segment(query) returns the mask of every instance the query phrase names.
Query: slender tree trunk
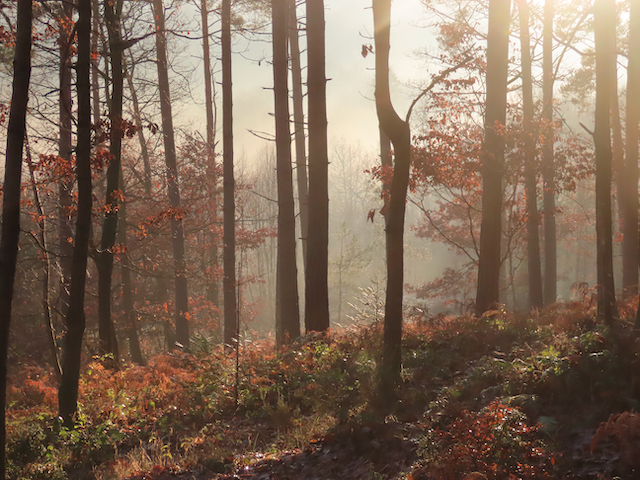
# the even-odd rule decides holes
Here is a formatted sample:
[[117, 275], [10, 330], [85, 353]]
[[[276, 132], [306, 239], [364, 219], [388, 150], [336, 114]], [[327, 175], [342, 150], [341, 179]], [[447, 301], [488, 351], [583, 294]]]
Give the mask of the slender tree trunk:
[[279, 297], [276, 301], [276, 340], [278, 345], [289, 343], [300, 336], [300, 327], [296, 259], [295, 216], [291, 158], [291, 135], [289, 126], [287, 37], [288, 21], [288, 0], [272, 0], [273, 52], [274, 93], [275, 106], [278, 206], [278, 263], [277, 272], [279, 279], [277, 280]]
[[289, 31], [291, 58], [293, 104], [294, 132], [296, 167], [300, 221], [303, 267], [306, 273], [307, 253], [307, 246], [309, 218], [306, 148], [305, 139], [305, 123], [303, 101], [303, 89], [301, 59], [299, 44], [299, 34], [295, 0], [289, 0]]
[[525, 184], [527, 207], [527, 244], [528, 264], [529, 308], [541, 308], [543, 304], [543, 296], [540, 251], [538, 228], [539, 219], [537, 203], [537, 179], [535, 165], [536, 146], [535, 141], [536, 137], [533, 124], [534, 111], [529, 29], [529, 8], [526, 0], [519, 0], [520, 33], [523, 95], [523, 120]]
[[35, 167], [32, 160], [31, 152], [27, 136], [25, 134], [25, 141], [26, 155], [34, 201], [34, 205], [38, 216], [38, 223], [39, 231], [37, 237], [37, 241], [41, 250], [43, 275], [42, 288], [42, 297], [41, 299], [44, 323], [47, 329], [49, 343], [51, 350], [51, 362], [56, 376], [59, 381], [62, 373], [62, 369], [59, 356], [59, 347], [57, 343], [54, 323], [51, 308], [50, 294], [51, 264], [46, 231], [47, 227], [46, 216], [45, 214], [36, 180]]
[[553, 121], [553, 90], [554, 84], [553, 61], [553, 28], [554, 0], [545, 0], [544, 13], [543, 42], [543, 102], [542, 121], [543, 125], [542, 148], [543, 197], [544, 223], [544, 304], [549, 305], [555, 302], [557, 297], [557, 259], [555, 189], [554, 134]]
[[131, 96], [131, 100], [134, 111], [134, 119], [136, 126], [136, 131], [141, 150], [141, 155], [143, 162], [144, 173], [143, 182], [143, 186], [145, 194], [148, 198], [151, 194], [152, 188], [152, 178], [150, 158], [146, 141], [144, 135], [140, 108], [136, 89], [132, 77], [133, 73], [127, 73], [126, 64], [124, 67], [124, 73], [127, 80], [129, 89]]
[[620, 194], [623, 238], [622, 250], [623, 256], [623, 287], [625, 294], [630, 296], [638, 294], [638, 270], [639, 266], [638, 253], [638, 211], [639, 207], [638, 192], [638, 134], [640, 114], [640, 2], [634, 0], [630, 2], [628, 65], [627, 72], [626, 113], [626, 155], [623, 174], [624, 186]]
[[391, 0], [373, 0], [373, 10], [375, 39], [375, 96], [377, 113], [380, 127], [394, 146], [394, 172], [389, 194], [388, 210], [386, 214], [386, 252], [387, 282], [385, 308], [383, 347], [383, 356], [380, 372], [381, 391], [391, 393], [400, 382], [403, 290], [403, 267], [404, 255], [403, 244], [406, 198], [410, 168], [410, 128], [408, 122], [401, 119], [396, 112], [391, 102], [389, 83], [390, 22]]
[[224, 344], [233, 347], [238, 340], [237, 335], [236, 291], [235, 252], [235, 188], [233, 150], [233, 114], [231, 40], [231, 0], [222, 0], [221, 21], [222, 71], [223, 120], [223, 244], [223, 268], [224, 272], [223, 287], [224, 309]]
[[109, 37], [110, 57], [112, 76], [112, 93], [109, 109], [111, 127], [110, 144], [110, 160], [107, 172], [107, 184], [101, 246], [97, 264], [98, 268], [98, 294], [99, 306], [98, 310], [99, 324], [100, 354], [112, 354], [117, 362], [119, 357], [116, 334], [111, 312], [112, 286], [112, 280], [114, 257], [113, 249], [115, 244], [118, 222], [118, 214], [120, 199], [119, 181], [121, 174], [122, 139], [124, 135], [122, 123], [123, 79], [123, 47], [120, 20], [122, 8], [122, 0], [104, 0], [105, 18]]
[[316, 331], [326, 331], [330, 325], [328, 293], [328, 232], [329, 228], [328, 191], [328, 156], [327, 133], [325, 53], [325, 39], [324, 0], [306, 0], [308, 71], [307, 75], [309, 132], [309, 167], [308, 216], [314, 220], [309, 223], [307, 237], [307, 256], [305, 280], [305, 328], [307, 332]]
[[[103, 36], [101, 29], [99, 11], [99, 0], [91, 0], [93, 17], [91, 40], [91, 51], [96, 53], [95, 58], [92, 58], [91, 67], [91, 82], [92, 98], [93, 124], [97, 129], [100, 122], [101, 117], [100, 100], [100, 79], [99, 64], [101, 56], [97, 55], [99, 42]], [[108, 65], [105, 61], [105, 74], [108, 78]], [[70, 7], [74, 6], [72, 2], [65, 2], [65, 7], [68, 3]], [[108, 82], [105, 79], [105, 84]]]
[[92, 193], [91, 164], [91, 93], [90, 76], [91, 54], [90, 44], [91, 30], [91, 0], [77, 0], [78, 18], [76, 25], [78, 44], [78, 56], [76, 65], [77, 77], [78, 125], [76, 156], [76, 164], [78, 191], [76, 233], [73, 256], [69, 306], [66, 320], [67, 328], [63, 356], [63, 372], [58, 392], [59, 414], [66, 425], [71, 426], [77, 409], [78, 385], [80, 370], [82, 343], [85, 326], [84, 302], [88, 246], [91, 233]]
[[[207, 166], [210, 180], [212, 184], [211, 192], [212, 190], [211, 198], [213, 210], [212, 214], [217, 211], [217, 178], [215, 164], [215, 134], [216, 127], [214, 115], [213, 81], [211, 69], [210, 51], [209, 44], [209, 20], [207, 0], [201, 0], [201, 13], [203, 44], [204, 78], [205, 88], [206, 124], [207, 157], [208, 159]], [[208, 268], [207, 283], [207, 298], [215, 307], [219, 307], [219, 287], [218, 282], [214, 274], [215, 268]], [[217, 240], [216, 235], [211, 231], [210, 236], [212, 254], [210, 259], [212, 267], [218, 264], [218, 248], [216, 244]]]
[[122, 309], [124, 313], [125, 321], [125, 326], [129, 342], [129, 350], [132, 361], [140, 365], [145, 365], [144, 359], [140, 345], [137, 322], [137, 315], [135, 311], [133, 295], [134, 291], [133, 283], [131, 277], [132, 266], [127, 248], [127, 206], [125, 194], [125, 187], [123, 179], [121, 174], [121, 186], [123, 201], [120, 207], [120, 213], [118, 235], [118, 240], [122, 250], [120, 266], [122, 283]]
[[489, 20], [487, 45], [486, 102], [484, 126], [485, 134], [483, 149], [483, 171], [482, 217], [480, 241], [480, 251], [476, 305], [476, 313], [479, 315], [493, 308], [499, 301], [500, 263], [502, 193], [504, 162], [504, 139], [501, 131], [506, 121], [506, 108], [510, 6], [510, 0], [489, 0]]
[[594, 30], [596, 53], [596, 105], [594, 137], [596, 153], [596, 211], [598, 294], [598, 314], [604, 317], [606, 323], [610, 325], [617, 314], [615, 300], [612, 253], [611, 185], [612, 175], [612, 159], [610, 125], [610, 110], [613, 86], [611, 73], [615, 66], [616, 58], [610, 53], [615, 51], [615, 6], [613, 0], [594, 0]]
[[59, 202], [58, 210], [59, 228], [59, 236], [58, 241], [60, 252], [59, 263], [61, 275], [59, 305], [62, 315], [65, 315], [68, 307], [72, 257], [73, 253], [73, 232], [71, 215], [73, 178], [71, 167], [72, 139], [72, 112], [71, 85], [72, 81], [71, 66], [71, 37], [72, 28], [73, 6], [72, 2], [64, 2], [62, 9], [63, 15], [59, 25], [59, 49], [60, 53], [59, 74], [59, 86], [60, 90], [59, 105], [59, 133], [58, 154], [62, 162], [70, 167], [61, 178], [58, 186]]
[[158, 77], [165, 156], [169, 203], [172, 210], [171, 221], [172, 243], [174, 266], [175, 294], [175, 324], [176, 340], [185, 350], [189, 350], [189, 323], [187, 317], [189, 307], [185, 255], [185, 246], [176, 152], [174, 133], [166, 48], [166, 39], [164, 15], [164, 9], [162, 0], [153, 0], [155, 18]]
[[13, 68], [13, 87], [7, 135], [6, 156], [4, 174], [1, 237], [0, 242], [0, 390], [0, 413], [2, 417], [0, 421], [0, 479], [5, 479], [6, 411], [8, 349], [14, 287], [20, 230], [20, 210], [21, 176], [23, 150], [26, 128], [26, 117], [31, 66], [31, 44], [32, 4], [31, 0], [18, 0], [17, 30]]

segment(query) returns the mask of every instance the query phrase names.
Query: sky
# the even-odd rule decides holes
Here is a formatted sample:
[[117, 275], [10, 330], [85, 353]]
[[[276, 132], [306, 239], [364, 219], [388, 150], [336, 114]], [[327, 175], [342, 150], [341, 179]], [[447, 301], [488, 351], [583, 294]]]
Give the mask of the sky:
[[[374, 88], [373, 55], [363, 59], [361, 53], [363, 43], [373, 43], [371, 0], [325, 0], [326, 48], [327, 98], [329, 142], [343, 140], [350, 144], [358, 144], [372, 151], [376, 150], [378, 130], [373, 93]], [[274, 130], [273, 108], [272, 71], [269, 61], [271, 54], [271, 45], [265, 40], [251, 42], [237, 37], [234, 42], [233, 70], [234, 128], [236, 158], [252, 163], [268, 143], [255, 137], [249, 130], [271, 134]], [[392, 7], [391, 58], [390, 63], [392, 74], [399, 82], [392, 85], [392, 96], [399, 114], [403, 117], [417, 89], [407, 86], [428, 79], [425, 63], [415, 52], [434, 42], [431, 34], [425, 27], [425, 11], [419, 0], [395, 0]], [[204, 106], [198, 116], [204, 117]]]

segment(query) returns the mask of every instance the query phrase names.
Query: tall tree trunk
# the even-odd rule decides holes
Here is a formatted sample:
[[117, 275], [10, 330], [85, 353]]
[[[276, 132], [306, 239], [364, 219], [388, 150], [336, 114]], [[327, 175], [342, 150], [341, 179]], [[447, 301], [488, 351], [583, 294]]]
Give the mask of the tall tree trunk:
[[543, 296], [538, 225], [539, 219], [537, 203], [537, 180], [535, 164], [536, 149], [535, 141], [536, 137], [533, 124], [534, 111], [529, 28], [529, 8], [526, 0], [519, 0], [519, 8], [523, 96], [523, 119], [525, 184], [527, 208], [527, 245], [529, 296], [529, 308], [541, 308], [543, 304]]
[[543, 202], [544, 215], [543, 219], [544, 233], [544, 304], [549, 305], [555, 302], [557, 297], [557, 258], [555, 188], [554, 136], [553, 119], [553, 90], [554, 84], [553, 61], [553, 28], [554, 0], [545, 0], [544, 11], [543, 42], [543, 102], [542, 121], [543, 125], [542, 146]]
[[189, 350], [189, 323], [187, 317], [189, 307], [185, 255], [185, 246], [176, 152], [170, 91], [166, 45], [166, 37], [164, 15], [164, 9], [162, 0], [153, 0], [155, 19], [158, 78], [166, 168], [169, 203], [172, 210], [171, 221], [172, 244], [174, 265], [175, 295], [175, 324], [176, 340], [185, 350]]
[[[211, 197], [214, 212], [217, 211], [217, 178], [215, 164], [215, 139], [216, 127], [214, 113], [213, 80], [212, 76], [209, 41], [209, 20], [207, 0], [201, 0], [201, 13], [203, 44], [204, 79], [205, 87], [206, 129], [207, 153], [207, 168], [211, 184]], [[214, 268], [209, 268], [207, 278], [207, 298], [215, 307], [219, 307], [219, 287], [218, 282], [214, 274]], [[218, 261], [218, 248], [216, 244], [217, 239], [215, 234], [211, 231], [210, 236], [212, 254], [210, 259], [212, 267], [216, 265]]]
[[291, 138], [289, 122], [288, 69], [287, 44], [288, 12], [288, 0], [272, 0], [273, 52], [274, 96], [275, 103], [277, 186], [278, 190], [278, 242], [277, 253], [278, 297], [276, 301], [276, 340], [278, 345], [289, 343], [300, 336], [300, 327], [296, 258], [295, 217], [291, 157]]
[[98, 268], [98, 305], [100, 352], [103, 355], [111, 353], [118, 362], [118, 349], [115, 329], [111, 314], [112, 280], [114, 257], [113, 249], [115, 244], [118, 221], [118, 213], [120, 200], [119, 181], [121, 174], [121, 160], [123, 131], [122, 120], [123, 85], [123, 47], [120, 22], [122, 7], [122, 0], [105, 0], [104, 5], [105, 17], [109, 38], [110, 58], [112, 77], [112, 93], [109, 109], [109, 114], [111, 126], [110, 145], [110, 160], [107, 172], [107, 183], [101, 246], [97, 264]]
[[596, 154], [596, 216], [597, 250], [598, 306], [598, 314], [604, 317], [606, 323], [610, 325], [617, 314], [615, 300], [612, 253], [612, 231], [611, 198], [612, 163], [610, 124], [610, 110], [613, 86], [612, 71], [616, 67], [615, 48], [616, 40], [615, 35], [616, 21], [614, 0], [594, 0], [594, 32], [596, 52], [596, 104], [594, 137]]
[[128, 85], [131, 96], [131, 100], [134, 111], [134, 119], [136, 126], [136, 131], [141, 150], [141, 155], [143, 162], [144, 173], [143, 182], [143, 186], [145, 194], [148, 198], [151, 195], [152, 183], [151, 163], [147, 145], [144, 135], [140, 108], [135, 85], [132, 77], [134, 72], [128, 73], [125, 64], [124, 68], [124, 72]]
[[639, 207], [638, 192], [638, 133], [640, 114], [640, 2], [633, 0], [630, 2], [628, 67], [627, 72], [626, 114], [626, 154], [623, 176], [624, 186], [621, 193], [620, 191], [623, 241], [622, 247], [623, 261], [623, 288], [626, 295], [638, 295], [638, 270], [639, 266], [638, 251], [638, 211]]
[[31, 66], [31, 44], [32, 4], [31, 0], [18, 0], [17, 29], [13, 67], [13, 88], [9, 118], [4, 174], [2, 216], [0, 247], [0, 413], [2, 417], [0, 421], [0, 479], [5, 479], [6, 437], [6, 414], [7, 369], [9, 337], [20, 228], [20, 203], [23, 148], [26, 129], [26, 117]]
[[314, 220], [309, 223], [307, 235], [307, 257], [305, 279], [305, 328], [307, 332], [316, 331], [326, 331], [330, 324], [328, 292], [328, 231], [329, 227], [328, 192], [328, 157], [327, 134], [325, 52], [324, 0], [306, 0], [307, 36], [307, 50], [308, 54], [307, 71], [309, 138], [309, 169], [308, 216]]
[[125, 187], [123, 179], [121, 174], [121, 186], [123, 201], [120, 207], [120, 213], [118, 235], [118, 240], [122, 250], [120, 266], [122, 285], [122, 309], [124, 314], [126, 331], [129, 342], [129, 350], [132, 361], [140, 365], [144, 365], [145, 363], [140, 345], [137, 322], [137, 315], [135, 311], [133, 295], [134, 291], [133, 283], [131, 277], [132, 266], [127, 248], [127, 206], [125, 194]]
[[91, 160], [91, 93], [90, 76], [91, 54], [90, 44], [91, 28], [91, 0], [77, 0], [78, 18], [76, 25], [78, 44], [78, 56], [76, 65], [77, 79], [78, 123], [76, 158], [78, 192], [76, 230], [73, 258], [69, 305], [66, 321], [67, 327], [63, 356], [63, 372], [58, 392], [59, 414], [66, 425], [71, 426], [77, 409], [78, 385], [80, 370], [82, 343], [85, 326], [84, 303], [88, 247], [91, 231], [92, 197]]
[[26, 155], [34, 201], [34, 205], [38, 216], [38, 223], [39, 231], [37, 237], [37, 241], [41, 250], [43, 275], [42, 288], [42, 296], [41, 300], [43, 313], [44, 324], [47, 328], [49, 344], [51, 349], [51, 362], [56, 376], [59, 381], [62, 373], [62, 369], [59, 356], [59, 347], [57, 342], [51, 307], [50, 294], [51, 263], [50, 258], [49, 247], [47, 239], [47, 217], [45, 214], [36, 180], [35, 167], [32, 160], [31, 151], [27, 135], [25, 135], [25, 143]]
[[[100, 77], [99, 64], [101, 56], [97, 54], [99, 41], [105, 42], [101, 27], [99, 7], [99, 0], [91, 0], [93, 17], [91, 40], [91, 51], [96, 54], [95, 58], [92, 57], [91, 68], [91, 82], [92, 100], [93, 124], [97, 129], [101, 119], [100, 98]], [[108, 77], [108, 63], [105, 61], [105, 76]], [[106, 89], [107, 81], [105, 77], [105, 92], [108, 93], [108, 89]], [[66, 2], [70, 7], [74, 6], [72, 2]], [[105, 98], [108, 96], [105, 93]]]
[[222, 71], [223, 120], [223, 245], [223, 265], [224, 275], [223, 284], [224, 318], [224, 344], [231, 347], [238, 341], [237, 334], [237, 321], [235, 255], [235, 189], [233, 149], [233, 115], [231, 40], [231, 0], [222, 0], [221, 23]]
[[489, 0], [489, 17], [487, 47], [486, 100], [484, 125], [485, 133], [483, 149], [483, 171], [482, 217], [480, 241], [480, 251], [476, 305], [476, 313], [479, 315], [494, 307], [499, 301], [501, 225], [503, 171], [504, 167], [504, 139], [502, 133], [506, 120], [506, 108], [510, 6], [510, 0]]
[[307, 253], [307, 248], [309, 217], [306, 146], [305, 141], [305, 123], [303, 101], [303, 89], [301, 59], [299, 44], [299, 34], [295, 0], [289, 0], [289, 31], [291, 58], [292, 82], [293, 110], [296, 168], [301, 236], [303, 267], [306, 273]]
[[403, 267], [404, 255], [403, 244], [406, 198], [410, 169], [410, 128], [408, 122], [401, 119], [396, 112], [391, 102], [389, 80], [390, 22], [391, 0], [373, 0], [373, 13], [375, 37], [375, 96], [377, 113], [380, 126], [393, 145], [394, 149], [394, 172], [389, 194], [388, 210], [386, 214], [386, 250], [387, 286], [386, 291], [382, 364], [380, 368], [381, 391], [391, 393], [400, 382], [403, 290]]
[[[71, 58], [73, 3], [64, 1], [62, 11], [62, 18], [59, 22], [59, 50], [60, 54], [59, 73], [59, 86], [60, 90], [59, 103], [59, 133], [58, 154], [62, 162], [66, 165], [71, 166], [72, 141], [72, 109], [71, 86], [72, 81], [71, 64]], [[73, 180], [71, 168], [69, 168], [61, 178], [58, 186], [59, 202], [58, 210], [59, 228], [59, 236], [58, 241], [60, 252], [59, 263], [61, 275], [59, 305], [62, 315], [66, 315], [69, 298], [69, 290], [73, 249], [73, 233], [71, 213]]]

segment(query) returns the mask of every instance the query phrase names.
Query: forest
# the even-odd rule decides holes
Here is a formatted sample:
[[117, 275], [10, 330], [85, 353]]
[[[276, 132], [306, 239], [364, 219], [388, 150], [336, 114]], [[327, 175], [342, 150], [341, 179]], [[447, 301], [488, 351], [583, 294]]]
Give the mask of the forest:
[[0, 480], [411, 479], [415, 480], [632, 479], [640, 475], [639, 143], [640, 139], [640, 0], [0, 0], [0, 133], [4, 150], [0, 247]]

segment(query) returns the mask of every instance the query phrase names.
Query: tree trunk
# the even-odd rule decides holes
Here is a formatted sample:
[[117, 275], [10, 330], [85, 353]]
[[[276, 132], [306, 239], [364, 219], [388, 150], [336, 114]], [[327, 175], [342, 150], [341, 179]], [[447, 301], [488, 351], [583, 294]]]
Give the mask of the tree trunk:
[[295, 217], [291, 157], [291, 137], [289, 124], [287, 36], [288, 20], [288, 0], [272, 0], [273, 55], [274, 90], [276, 134], [276, 155], [278, 198], [278, 242], [277, 253], [278, 297], [276, 301], [276, 341], [278, 345], [288, 344], [300, 336], [300, 325], [298, 295], [296, 258]]
[[189, 350], [189, 323], [187, 317], [189, 307], [185, 255], [185, 246], [176, 152], [174, 133], [166, 48], [166, 39], [164, 15], [164, 9], [162, 0], [153, 0], [155, 18], [158, 79], [166, 168], [169, 203], [172, 210], [171, 221], [172, 244], [174, 265], [175, 295], [175, 323], [176, 341], [185, 350]]
[[6, 412], [7, 370], [9, 337], [20, 228], [20, 210], [21, 176], [23, 149], [26, 127], [26, 117], [31, 66], [31, 44], [32, 4], [31, 0], [18, 0], [17, 28], [13, 69], [13, 88], [7, 134], [7, 141], [4, 174], [2, 216], [0, 247], [0, 406], [2, 418], [0, 422], [0, 480], [5, 478]]
[[487, 45], [486, 102], [484, 125], [485, 133], [483, 149], [483, 171], [482, 215], [476, 308], [476, 314], [480, 315], [494, 307], [499, 301], [501, 225], [503, 172], [504, 168], [504, 139], [501, 131], [506, 121], [506, 109], [510, 0], [489, 0], [489, 19]]
[[553, 28], [554, 0], [545, 0], [544, 13], [543, 42], [543, 101], [542, 122], [543, 126], [542, 147], [543, 198], [544, 222], [544, 304], [549, 305], [555, 302], [557, 297], [557, 254], [555, 204], [555, 179], [553, 109], [553, 88], [554, 84], [553, 61]]
[[626, 152], [623, 177], [624, 184], [623, 191], [620, 191], [623, 241], [622, 247], [623, 263], [623, 288], [626, 295], [638, 295], [638, 210], [639, 206], [638, 193], [638, 133], [640, 114], [640, 2], [633, 0], [630, 3], [629, 34], [628, 46], [629, 45], [628, 59], [626, 105]]
[[328, 330], [330, 324], [328, 290], [328, 231], [329, 227], [328, 194], [328, 158], [327, 135], [326, 98], [324, 0], [306, 0], [308, 70], [307, 87], [309, 130], [309, 168], [308, 215], [314, 221], [309, 223], [307, 237], [307, 256], [305, 280], [305, 332]]
[[78, 190], [76, 233], [72, 262], [72, 272], [69, 305], [66, 321], [67, 327], [63, 357], [63, 373], [58, 392], [59, 414], [67, 426], [73, 426], [73, 419], [77, 409], [78, 385], [80, 370], [82, 343], [85, 325], [84, 303], [88, 247], [91, 231], [92, 197], [91, 160], [92, 137], [91, 132], [91, 91], [90, 76], [91, 54], [90, 44], [91, 30], [91, 0], [77, 0], [78, 20], [76, 24], [78, 43], [78, 56], [76, 65], [77, 81], [78, 123], [76, 163]]
[[386, 248], [387, 286], [386, 291], [382, 364], [380, 368], [381, 391], [391, 393], [400, 382], [403, 291], [403, 265], [404, 255], [403, 244], [406, 198], [410, 169], [410, 130], [408, 122], [401, 119], [395, 111], [390, 98], [389, 75], [390, 25], [391, 0], [373, 0], [373, 8], [375, 39], [375, 96], [377, 113], [380, 126], [393, 145], [395, 158], [393, 178], [389, 192], [389, 207], [386, 213]]
[[140, 108], [136, 89], [132, 79], [133, 73], [127, 73], [127, 69], [125, 64], [124, 69], [124, 73], [127, 80], [134, 112], [134, 119], [136, 126], [136, 131], [141, 150], [141, 155], [143, 162], [144, 173], [143, 182], [144, 191], [146, 196], [150, 197], [152, 189], [152, 178], [150, 158], [146, 141], [144, 135]]
[[235, 187], [233, 149], [233, 116], [231, 40], [231, 0], [222, 0], [221, 23], [222, 71], [223, 119], [223, 250], [223, 268], [224, 272], [223, 287], [224, 315], [224, 344], [228, 346], [234, 346], [237, 341], [237, 321], [235, 255]]
[[303, 265], [304, 271], [306, 273], [307, 253], [307, 248], [309, 217], [306, 146], [305, 141], [305, 123], [303, 103], [302, 70], [299, 43], [298, 23], [296, 11], [295, 0], [289, 0], [289, 31], [291, 58], [292, 82], [293, 108], [295, 151], [299, 209]]
[[[210, 193], [213, 209], [212, 215], [217, 209], [217, 198], [216, 187], [218, 179], [216, 174], [215, 161], [215, 142], [216, 128], [214, 112], [213, 82], [211, 68], [209, 41], [209, 20], [207, 0], [201, 0], [201, 13], [203, 44], [204, 78], [205, 88], [206, 126], [207, 156], [208, 158], [207, 167], [211, 184], [212, 195]], [[215, 268], [207, 268], [207, 299], [217, 308], [219, 305], [219, 284], [214, 274]], [[217, 239], [215, 233], [211, 232], [210, 237], [212, 254], [210, 259], [212, 267], [218, 264], [218, 254]]]
[[63, 2], [63, 18], [59, 25], [59, 49], [60, 53], [59, 74], [59, 86], [60, 90], [59, 103], [59, 133], [58, 154], [62, 162], [70, 167], [61, 178], [58, 186], [59, 196], [58, 216], [59, 222], [59, 235], [58, 242], [60, 251], [59, 264], [61, 274], [59, 305], [62, 316], [66, 315], [69, 298], [69, 291], [73, 250], [73, 232], [71, 215], [73, 179], [71, 167], [72, 139], [72, 109], [71, 86], [72, 81], [71, 64], [71, 29], [73, 13], [73, 4], [69, 2]]
[[145, 365], [144, 359], [140, 345], [137, 322], [137, 315], [135, 311], [134, 304], [133, 294], [135, 290], [132, 283], [131, 274], [132, 267], [127, 247], [127, 206], [125, 194], [125, 187], [123, 179], [121, 174], [121, 186], [123, 201], [120, 207], [120, 213], [118, 235], [118, 240], [122, 250], [120, 266], [122, 283], [122, 308], [125, 320], [125, 326], [129, 342], [129, 350], [132, 361], [140, 365]]
[[529, 28], [529, 8], [526, 0], [519, 0], [520, 33], [523, 95], [523, 123], [525, 184], [527, 207], [527, 244], [528, 266], [529, 300], [529, 308], [539, 308], [543, 307], [543, 297], [539, 239], [538, 230], [539, 217], [537, 203], [537, 178], [535, 166], [536, 146], [536, 137], [533, 124], [534, 107], [533, 98]]
[[610, 125], [610, 109], [613, 85], [612, 80], [612, 71], [616, 65], [616, 57], [611, 53], [615, 51], [615, 30], [616, 26], [615, 13], [615, 3], [611, 0], [594, 0], [594, 32], [596, 52], [596, 104], [594, 136], [596, 155], [596, 218], [597, 252], [598, 304], [598, 314], [604, 318], [607, 324], [611, 324], [617, 314], [615, 300], [612, 253], [611, 181], [612, 177], [612, 159]]
[[38, 217], [38, 223], [39, 231], [37, 236], [37, 240], [41, 249], [43, 274], [42, 289], [42, 296], [41, 300], [43, 313], [44, 324], [47, 328], [49, 344], [51, 349], [51, 361], [57, 380], [61, 378], [62, 370], [59, 354], [59, 347], [57, 342], [51, 307], [50, 292], [51, 266], [49, 248], [47, 238], [47, 223], [37, 184], [35, 171], [36, 169], [33, 163], [27, 134], [25, 137], [26, 156], [30, 177], [30, 181], [33, 193], [34, 203]]
[[119, 182], [121, 174], [121, 162], [123, 130], [122, 121], [123, 81], [123, 49], [120, 20], [122, 8], [122, 0], [105, 0], [104, 5], [105, 17], [109, 39], [110, 55], [112, 78], [111, 98], [109, 108], [109, 114], [111, 126], [110, 145], [110, 160], [107, 172], [107, 183], [101, 246], [97, 263], [98, 269], [98, 305], [100, 352], [101, 355], [110, 354], [118, 361], [118, 350], [116, 334], [111, 314], [112, 280], [114, 257], [113, 249], [115, 244], [118, 222], [118, 212], [120, 200]]
[[[95, 128], [98, 128], [101, 119], [100, 100], [100, 73], [99, 68], [100, 56], [96, 56], [96, 58], [92, 58], [91, 67], [91, 83], [92, 99], [93, 121]], [[91, 52], [98, 52], [98, 48], [99, 40], [104, 41], [104, 36], [101, 28], [99, 6], [99, 0], [91, 0], [93, 19], [91, 39]], [[105, 61], [105, 70], [104, 74], [108, 77], [108, 65]], [[107, 81], [105, 78], [105, 93], [109, 92], [106, 88]], [[73, 6], [73, 2], [68, 2], [69, 6]], [[106, 93], [104, 98], [107, 98]], [[102, 46], [104, 47], [104, 42]]]

